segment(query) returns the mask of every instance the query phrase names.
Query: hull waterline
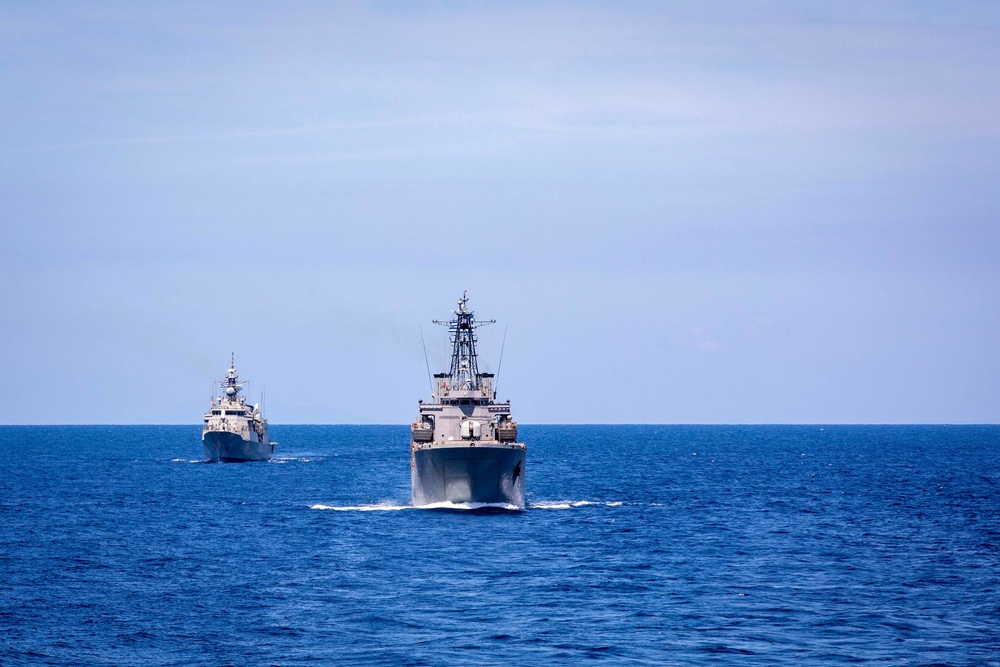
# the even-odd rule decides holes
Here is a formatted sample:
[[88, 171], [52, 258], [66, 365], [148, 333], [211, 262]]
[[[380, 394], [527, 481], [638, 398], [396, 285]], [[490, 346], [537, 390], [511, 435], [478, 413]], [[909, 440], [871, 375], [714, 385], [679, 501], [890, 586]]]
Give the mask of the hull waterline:
[[505, 505], [523, 509], [525, 504], [525, 449], [523, 444], [510, 444], [470, 445], [464, 443], [456, 446], [414, 446], [411, 450], [411, 498], [413, 506], [422, 506], [440, 503], [464, 503]]
[[272, 459], [273, 447], [270, 443], [254, 442], [246, 440], [238, 434], [221, 431], [214, 431], [203, 434], [203, 445], [206, 459], [210, 461], [234, 462], [265, 461]]

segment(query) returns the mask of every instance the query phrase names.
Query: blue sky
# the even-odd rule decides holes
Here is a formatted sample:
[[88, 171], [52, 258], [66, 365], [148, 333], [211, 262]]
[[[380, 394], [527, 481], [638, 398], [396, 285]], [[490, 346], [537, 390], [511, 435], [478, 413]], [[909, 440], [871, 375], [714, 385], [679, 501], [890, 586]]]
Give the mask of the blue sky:
[[479, 316], [500, 321], [482, 332], [482, 367], [494, 369], [508, 327], [499, 392], [524, 423], [859, 423], [998, 422], [1000, 408], [1000, 6], [993, 2], [439, 3], [38, 3], [5, 3], [0, 14], [0, 423], [198, 423], [212, 379], [223, 376], [231, 350], [254, 395], [265, 386], [272, 423], [408, 423], [429, 391], [419, 330], [422, 325], [433, 371], [446, 363], [445, 339], [429, 320], [446, 318], [464, 288]]

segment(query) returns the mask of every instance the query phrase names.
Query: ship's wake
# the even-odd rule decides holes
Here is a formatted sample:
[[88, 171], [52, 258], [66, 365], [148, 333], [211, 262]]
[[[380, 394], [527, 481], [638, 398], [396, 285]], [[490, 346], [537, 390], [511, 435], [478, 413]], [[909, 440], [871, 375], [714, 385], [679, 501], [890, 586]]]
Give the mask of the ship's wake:
[[[418, 510], [440, 510], [462, 512], [473, 512], [486, 513], [496, 511], [520, 511], [524, 509], [512, 504], [502, 503], [465, 503], [441, 502], [418, 506], [414, 506], [410, 504], [400, 504], [395, 501], [388, 500], [372, 504], [337, 506], [318, 504], [311, 505], [309, 509], [354, 512]], [[624, 504], [620, 501], [560, 500], [562, 501], [533, 501], [528, 503], [527, 509], [539, 509], [566, 510], [591, 506], [598, 507], [618, 507]]]
[[530, 502], [529, 507], [539, 509], [570, 509], [591, 506], [596, 506], [617, 507], [623, 504], [621, 501], [596, 501], [580, 500], [576, 501], [565, 500], [561, 501], [534, 501]]
[[415, 509], [430, 510], [474, 511], [478, 512], [501, 511], [519, 511], [522, 509], [516, 505], [508, 503], [478, 503], [468, 502], [464, 503], [442, 502], [438, 502], [416, 507]]
[[518, 511], [522, 509], [515, 505], [504, 503], [463, 503], [443, 502], [417, 506], [409, 504], [401, 505], [393, 501], [384, 501], [379, 503], [351, 506], [332, 506], [320, 504], [311, 505], [309, 509], [320, 510], [347, 511], [358, 511], [362, 512], [373, 511], [427, 510], [441, 510], [482, 512], [499, 511]]
[[309, 509], [318, 510], [349, 511], [358, 511], [362, 512], [373, 511], [396, 511], [410, 509], [414, 508], [409, 505], [402, 505], [398, 504], [394, 501], [384, 501], [379, 503], [353, 506], [332, 506], [320, 504], [311, 505]]

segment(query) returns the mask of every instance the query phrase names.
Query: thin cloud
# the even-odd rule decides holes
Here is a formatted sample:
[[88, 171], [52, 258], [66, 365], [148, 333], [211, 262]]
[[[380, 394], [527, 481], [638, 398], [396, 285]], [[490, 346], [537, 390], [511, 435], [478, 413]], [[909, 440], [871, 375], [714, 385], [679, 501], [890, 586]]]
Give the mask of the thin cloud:
[[700, 327], [693, 326], [687, 328], [688, 335], [684, 336], [674, 336], [669, 341], [674, 345], [680, 347], [695, 349], [707, 352], [715, 352], [725, 349], [725, 346], [708, 338], [704, 329]]

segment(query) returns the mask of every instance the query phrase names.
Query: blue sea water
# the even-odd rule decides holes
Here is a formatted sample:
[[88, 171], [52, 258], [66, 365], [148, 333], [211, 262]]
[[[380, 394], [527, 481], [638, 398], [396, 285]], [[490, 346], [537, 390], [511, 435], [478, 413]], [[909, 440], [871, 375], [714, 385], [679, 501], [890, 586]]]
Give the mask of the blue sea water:
[[528, 506], [523, 512], [418, 510], [409, 507], [408, 430], [397, 426], [273, 426], [277, 458], [269, 463], [201, 464], [200, 430], [189, 426], [0, 427], [0, 665], [831, 665], [863, 663], [901, 665], [1000, 665], [1000, 426], [521, 426], [528, 449]]

